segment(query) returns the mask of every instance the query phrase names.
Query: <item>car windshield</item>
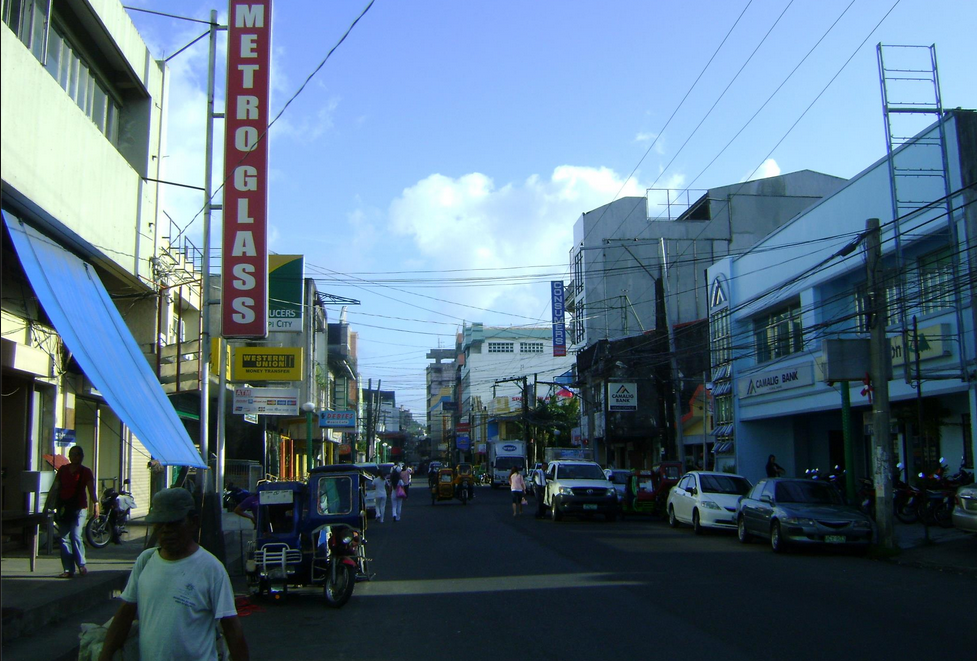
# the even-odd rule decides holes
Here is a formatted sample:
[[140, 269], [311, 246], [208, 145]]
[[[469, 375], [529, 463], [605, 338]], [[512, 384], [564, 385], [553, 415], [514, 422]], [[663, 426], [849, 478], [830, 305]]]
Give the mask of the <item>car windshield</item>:
[[610, 474], [608, 479], [613, 483], [616, 484], [626, 485], [630, 476], [630, 472], [626, 471], [612, 471]]
[[603, 472], [597, 464], [582, 464], [578, 465], [568, 464], [559, 467], [558, 476], [559, 479], [576, 479], [605, 480], [607, 479]]
[[750, 490], [751, 486], [749, 482], [745, 479], [737, 476], [717, 475], [700, 475], [700, 480], [703, 492], [707, 493], [741, 495], [745, 495]]
[[518, 468], [521, 472], [525, 467], [525, 459], [522, 457], [497, 457], [495, 465], [496, 470], [510, 470], [514, 466]]
[[840, 493], [833, 486], [823, 483], [808, 481], [777, 482], [775, 490], [775, 498], [777, 502], [784, 503], [821, 504], [838, 505], [842, 503]]

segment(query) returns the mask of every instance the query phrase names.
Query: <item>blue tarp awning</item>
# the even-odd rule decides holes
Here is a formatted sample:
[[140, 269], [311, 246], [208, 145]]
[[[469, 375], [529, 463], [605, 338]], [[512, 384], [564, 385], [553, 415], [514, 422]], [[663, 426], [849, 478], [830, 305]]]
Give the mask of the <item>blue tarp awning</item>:
[[5, 212], [3, 219], [36, 296], [64, 343], [87, 376], [113, 410], [157, 460], [166, 465], [205, 467], [187, 432], [93, 267], [37, 231]]

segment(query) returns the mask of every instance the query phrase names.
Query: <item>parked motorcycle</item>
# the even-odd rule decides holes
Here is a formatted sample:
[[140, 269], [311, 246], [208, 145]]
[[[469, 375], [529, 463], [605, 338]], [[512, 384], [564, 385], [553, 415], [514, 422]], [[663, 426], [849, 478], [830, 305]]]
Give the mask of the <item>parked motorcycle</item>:
[[130, 482], [127, 478], [123, 483], [122, 491], [116, 491], [113, 487], [109, 487], [104, 490], [100, 501], [100, 515], [89, 519], [85, 527], [85, 537], [88, 544], [94, 548], [103, 548], [111, 541], [117, 544], [121, 544], [121, 535], [128, 532], [126, 526], [131, 510], [136, 507], [136, 502], [131, 493], [127, 488]]
[[245, 489], [236, 486], [232, 483], [228, 483], [223, 492], [222, 497], [222, 503], [223, 507], [226, 511], [233, 512], [237, 506], [251, 495], [249, 491]]

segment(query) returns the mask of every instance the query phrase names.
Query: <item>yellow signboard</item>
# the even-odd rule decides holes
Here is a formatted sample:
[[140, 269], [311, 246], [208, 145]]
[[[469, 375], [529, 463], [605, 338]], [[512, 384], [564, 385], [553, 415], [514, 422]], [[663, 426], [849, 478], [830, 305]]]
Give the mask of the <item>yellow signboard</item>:
[[303, 377], [303, 348], [241, 347], [233, 347], [232, 381], [301, 381]]
[[[938, 324], [918, 329], [919, 357], [920, 361], [951, 355], [949, 342], [944, 339], [951, 337], [949, 324]], [[908, 335], [909, 345], [909, 351], [904, 351], [902, 335], [897, 335], [890, 339], [892, 365], [902, 365], [905, 361], [907, 353], [911, 361], [915, 361], [916, 357], [914, 337], [911, 328]]]
[[231, 381], [231, 373], [232, 361], [231, 346], [227, 343], [223, 341], [221, 337], [214, 337], [211, 339], [210, 370], [211, 374], [220, 375], [219, 365], [221, 348], [222, 343], [226, 353], [225, 372], [225, 378]]

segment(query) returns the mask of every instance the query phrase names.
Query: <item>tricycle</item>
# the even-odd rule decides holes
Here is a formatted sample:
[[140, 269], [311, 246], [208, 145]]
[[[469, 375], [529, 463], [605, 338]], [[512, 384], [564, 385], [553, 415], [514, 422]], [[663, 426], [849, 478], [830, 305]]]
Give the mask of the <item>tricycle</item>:
[[253, 593], [257, 595], [268, 594], [278, 600], [287, 594], [289, 587], [311, 586], [322, 587], [327, 605], [338, 608], [350, 600], [356, 580], [370, 580], [369, 562], [365, 552], [366, 540], [364, 536], [366, 528], [365, 485], [370, 478], [364, 471], [350, 464], [324, 466], [312, 469], [307, 482], [292, 481], [260, 484], [258, 488], [258, 506], [256, 540], [249, 545], [246, 561], [246, 574]]
[[459, 468], [464, 467], [466, 472], [457, 474], [455, 469], [448, 467], [443, 467], [439, 469], [435, 480], [429, 483], [431, 494], [431, 504], [444, 500], [451, 500], [458, 498], [466, 506], [470, 496], [474, 481], [471, 472], [471, 464], [459, 464]]
[[634, 469], [627, 484], [624, 498], [621, 503], [622, 514], [649, 514], [665, 517], [667, 499], [670, 490], [678, 481], [682, 474], [682, 462], [663, 462], [649, 470]]

